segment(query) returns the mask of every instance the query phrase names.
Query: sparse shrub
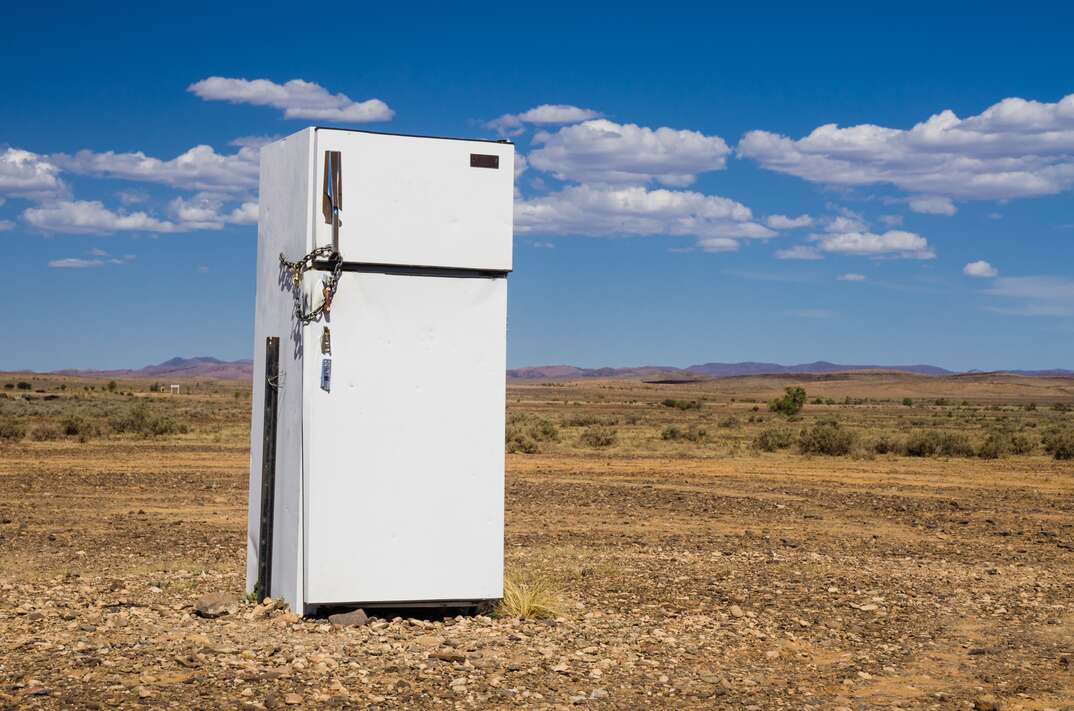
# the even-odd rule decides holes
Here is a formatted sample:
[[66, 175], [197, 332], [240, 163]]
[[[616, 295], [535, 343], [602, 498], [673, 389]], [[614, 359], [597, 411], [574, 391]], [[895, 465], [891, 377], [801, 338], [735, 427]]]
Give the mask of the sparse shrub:
[[548, 419], [529, 413], [514, 413], [507, 418], [505, 437], [505, 443], [508, 452], [529, 454], [536, 453], [539, 448], [539, 442], [550, 442], [559, 440], [559, 430], [555, 423]]
[[504, 576], [503, 596], [496, 610], [497, 616], [525, 619], [545, 619], [557, 617], [563, 609], [563, 599], [548, 578], [535, 575], [528, 575], [510, 571]]
[[[585, 427], [595, 425], [613, 426], [619, 424], [618, 418], [612, 416], [604, 417], [600, 417], [590, 414], [585, 414], [581, 415], [575, 415], [564, 418], [561, 422], [564, 427]], [[635, 423], [638, 418], [634, 417]]]
[[794, 415], [801, 411], [806, 402], [807, 396], [804, 388], [796, 386], [786, 388], [783, 397], [772, 400], [767, 404], [770, 411], [789, 416]]
[[17, 389], [24, 390], [28, 391], [32, 389], [31, 383], [24, 381], [19, 381], [16, 385]]
[[1074, 431], [1066, 430], [1053, 430], [1045, 435], [1042, 441], [1046, 452], [1058, 460], [1069, 460], [1074, 459]]
[[692, 425], [685, 429], [680, 428], [674, 425], [668, 425], [661, 433], [662, 440], [677, 441], [684, 440], [698, 443], [703, 442], [707, 437], [707, 431]]
[[1064, 403], [1055, 403], [1052, 409], [1056, 412], [1060, 412], [1064, 413], [1074, 411], [1074, 406]]
[[[935, 406], [944, 407], [949, 405], [949, 401], [945, 398], [939, 398], [934, 401]], [[967, 404], [964, 400], [964, 404]]]
[[35, 426], [31, 433], [31, 438], [35, 441], [53, 441], [62, 437], [62, 431], [53, 423], [47, 422]]
[[982, 444], [978, 447], [977, 454], [981, 459], [997, 459], [1005, 457], [1011, 450], [1010, 438], [1002, 433], [993, 432], [988, 434]]
[[523, 432], [519, 431], [513, 432], [508, 430], [506, 434], [506, 452], [511, 453], [534, 454], [539, 448], [537, 443], [534, 439]]
[[1032, 453], [1035, 447], [1033, 442], [1030, 438], [1020, 434], [1012, 434], [1009, 441], [1011, 452], [1016, 455], [1026, 455]]
[[14, 389], [14, 387], [15, 387], [13, 383], [7, 382], [9, 383], [5, 383], [3, 387], [6, 389]]
[[615, 444], [617, 440], [617, 434], [614, 428], [602, 426], [592, 426], [585, 429], [580, 435], [579, 440], [585, 446], [596, 448], [603, 448], [611, 446]]
[[905, 452], [906, 456], [921, 457], [941, 456], [954, 457], [964, 457], [973, 456], [974, 450], [967, 437], [961, 434], [935, 430], [930, 430], [912, 433], [907, 440], [905, 446]]
[[115, 392], [117, 385], [116, 381], [112, 380], [110, 380], [107, 385], [107, 388], [109, 392]]
[[902, 399], [902, 404], [907, 407], [912, 407], [913, 405], [913, 401], [911, 398], [907, 397]]
[[69, 436], [94, 436], [99, 434], [99, 429], [96, 424], [79, 415], [69, 415], [61, 421], [60, 426], [64, 435]]
[[730, 415], [726, 417], [719, 420], [717, 424], [719, 428], [737, 428], [741, 425], [739, 421], [734, 415]]
[[0, 421], [0, 440], [10, 440], [8, 441], [20, 440], [26, 436], [26, 426], [20, 421], [12, 419]]
[[772, 452], [790, 447], [793, 442], [793, 435], [790, 430], [779, 428], [769, 428], [759, 433], [754, 440], [753, 444], [756, 449], [767, 452]]
[[701, 401], [697, 400], [685, 400], [668, 398], [661, 401], [661, 404], [666, 407], [677, 409], [684, 411], [693, 410], [699, 410], [703, 407]]
[[900, 448], [899, 443], [885, 434], [872, 441], [871, 446], [872, 451], [877, 454], [886, 454], [898, 452]]
[[186, 425], [175, 421], [172, 417], [163, 415], [155, 415], [151, 412], [147, 403], [143, 400], [133, 405], [125, 414], [112, 419], [110, 423], [113, 430], [120, 433], [132, 433], [144, 436], [158, 436], [187, 433], [188, 429]]
[[856, 438], [853, 432], [840, 427], [836, 421], [815, 423], [811, 428], [801, 430], [799, 438], [799, 449], [804, 454], [817, 454], [829, 456], [845, 456], [852, 451]]

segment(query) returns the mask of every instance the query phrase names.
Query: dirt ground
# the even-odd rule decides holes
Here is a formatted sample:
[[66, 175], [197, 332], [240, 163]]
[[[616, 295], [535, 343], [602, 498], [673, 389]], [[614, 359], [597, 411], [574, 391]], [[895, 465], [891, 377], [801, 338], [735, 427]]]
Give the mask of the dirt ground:
[[[739, 431], [680, 446], [644, 432], [670, 418], [709, 417], [658, 407], [660, 397], [680, 397], [681, 388], [614, 384], [512, 387], [510, 409], [545, 413], [645, 411], [616, 446], [592, 450], [565, 444], [571, 434], [533, 454], [510, 454], [507, 459], [506, 550], [508, 568], [551, 579], [568, 602], [557, 620], [533, 621], [484, 617], [376, 619], [365, 627], [343, 628], [247, 602], [216, 620], [196, 616], [193, 603], [206, 592], [243, 595], [248, 444], [240, 427], [154, 438], [114, 437], [0, 443], [0, 708], [449, 708], [522, 707], [780, 709], [1074, 709], [1074, 464], [1037, 453], [994, 460], [889, 456], [821, 457], [748, 451]], [[751, 388], [762, 402], [784, 383], [724, 387], [721, 406], [752, 414], [754, 405], [739, 400]], [[982, 397], [1010, 404], [1027, 394], [984, 388]], [[843, 394], [834, 384], [806, 384], [825, 397]], [[1066, 398], [1068, 383], [1038, 397], [1041, 402]], [[861, 417], [898, 418], [895, 404]], [[1013, 405], [995, 417], [1022, 417]], [[914, 398], [929, 390], [914, 379]]]

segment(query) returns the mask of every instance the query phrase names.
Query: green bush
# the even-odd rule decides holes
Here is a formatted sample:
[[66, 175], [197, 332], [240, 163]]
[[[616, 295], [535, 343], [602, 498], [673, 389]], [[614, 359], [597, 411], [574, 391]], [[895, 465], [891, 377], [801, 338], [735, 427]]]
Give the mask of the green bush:
[[904, 452], [907, 456], [918, 457], [944, 456], [949, 457], [966, 457], [973, 456], [975, 452], [972, 445], [966, 436], [961, 434], [934, 430], [914, 432], [908, 438], [904, 447]]
[[146, 437], [185, 433], [189, 430], [185, 424], [177, 423], [172, 417], [161, 415], [154, 415], [145, 400], [140, 400], [129, 409], [126, 413], [111, 420], [110, 425], [115, 432], [139, 434]]
[[799, 437], [799, 449], [804, 454], [817, 454], [829, 456], [844, 456], [852, 452], [856, 439], [855, 434], [851, 431], [841, 428], [835, 421], [829, 422], [820, 422], [807, 429], [803, 429]]
[[794, 386], [792, 387], [787, 387], [783, 396], [773, 400], [768, 403], [768, 407], [770, 411], [789, 416], [794, 415], [801, 411], [806, 402], [807, 398], [806, 392], [803, 387]]
[[668, 398], [661, 401], [661, 404], [666, 407], [677, 409], [684, 411], [693, 410], [699, 410], [703, 407], [701, 401], [697, 400], [688, 400], [672, 399]]
[[509, 429], [506, 435], [506, 451], [510, 453], [535, 454], [539, 448], [537, 442], [531, 437], [523, 432], [519, 431], [512, 432]]
[[592, 426], [585, 429], [580, 435], [579, 440], [585, 446], [596, 448], [603, 448], [611, 446], [615, 444], [617, 440], [617, 434], [615, 429], [602, 426]]
[[902, 399], [902, 404], [905, 406], [909, 407], [913, 406], [913, 401], [911, 398], [907, 397]]
[[675, 441], [685, 440], [697, 443], [703, 442], [707, 437], [707, 431], [694, 425], [684, 429], [680, 428], [674, 425], [669, 425], [662, 431], [661, 436], [662, 440]]
[[756, 437], [753, 442], [754, 447], [759, 450], [768, 452], [772, 452], [790, 447], [793, 442], [793, 433], [789, 430], [778, 428], [769, 428], [759, 433]]
[[78, 436], [82, 437], [91, 436], [95, 436], [100, 433], [98, 426], [92, 422], [79, 415], [72, 414], [64, 418], [61, 422], [60, 426], [65, 436]]
[[619, 424], [619, 419], [613, 416], [601, 417], [589, 414], [568, 416], [561, 421], [562, 426], [567, 427], [585, 427], [595, 425], [600, 425], [611, 426]]
[[550, 420], [531, 413], [516, 413], [508, 416], [505, 437], [507, 451], [511, 453], [524, 453], [529, 454], [536, 453], [539, 448], [539, 442], [551, 442], [559, 440], [559, 430], [555, 423]]
[[28, 391], [32, 389], [31, 383], [24, 381], [19, 381], [16, 385], [17, 389], [24, 390]]
[[1010, 439], [1005, 435], [1001, 433], [989, 433], [982, 444], [978, 447], [977, 454], [980, 458], [987, 459], [997, 459], [1005, 457], [1011, 450]]
[[1044, 450], [1058, 460], [1069, 460], [1074, 459], [1074, 431], [1068, 430], [1053, 430], [1045, 435], [1043, 439]]
[[884, 433], [871, 442], [870, 447], [875, 454], [884, 454], [895, 453], [899, 451], [901, 447], [897, 441], [885, 434]]
[[10, 419], [0, 421], [0, 440], [20, 440], [26, 436], [26, 427], [21, 421]]

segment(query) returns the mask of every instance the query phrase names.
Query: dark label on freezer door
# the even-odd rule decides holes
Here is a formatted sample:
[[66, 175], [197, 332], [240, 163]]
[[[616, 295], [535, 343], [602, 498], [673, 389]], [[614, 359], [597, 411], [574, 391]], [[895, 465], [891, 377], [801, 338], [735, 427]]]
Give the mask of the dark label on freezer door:
[[325, 392], [330, 392], [331, 370], [331, 359], [326, 358], [322, 359], [321, 376], [321, 387]]
[[470, 153], [470, 167], [498, 169], [499, 167], [499, 155], [479, 154]]

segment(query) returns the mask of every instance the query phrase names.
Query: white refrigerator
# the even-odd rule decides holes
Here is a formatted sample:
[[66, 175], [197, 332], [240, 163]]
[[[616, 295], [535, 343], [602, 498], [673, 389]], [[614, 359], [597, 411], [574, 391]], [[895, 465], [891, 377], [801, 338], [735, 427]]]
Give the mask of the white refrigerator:
[[[337, 606], [467, 605], [502, 597], [506, 343], [506, 278], [511, 269], [514, 146], [509, 142], [415, 136], [311, 127], [264, 147], [261, 154], [253, 402], [247, 560], [247, 590], [284, 599], [300, 614]], [[319, 248], [298, 270], [280, 261], [295, 263]], [[329, 310], [315, 313], [329, 297]]]

